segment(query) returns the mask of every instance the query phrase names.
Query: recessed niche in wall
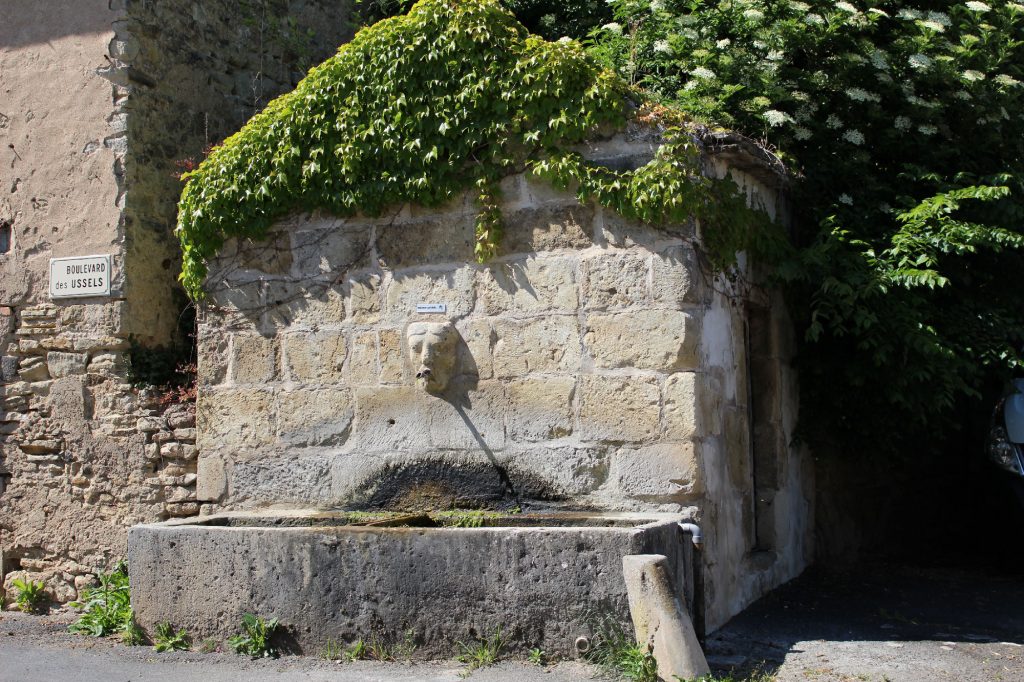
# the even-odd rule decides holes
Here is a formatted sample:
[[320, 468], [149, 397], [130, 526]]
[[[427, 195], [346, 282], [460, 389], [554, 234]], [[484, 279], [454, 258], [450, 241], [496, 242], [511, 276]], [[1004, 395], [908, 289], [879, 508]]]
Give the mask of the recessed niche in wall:
[[10, 252], [12, 231], [12, 226], [10, 222], [5, 220], [0, 220], [0, 253], [5, 253]]

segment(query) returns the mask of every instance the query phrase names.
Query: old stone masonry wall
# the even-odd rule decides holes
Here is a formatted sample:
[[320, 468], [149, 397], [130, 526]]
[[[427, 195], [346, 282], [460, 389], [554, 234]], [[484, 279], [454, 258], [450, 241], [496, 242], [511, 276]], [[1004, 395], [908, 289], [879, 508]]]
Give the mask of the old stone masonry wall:
[[[163, 0], [156, 2], [137, 0], [18, 0], [5, 4], [0, 33], [0, 335], [0, 586], [22, 576], [44, 580], [51, 598], [70, 600], [96, 570], [109, 568], [124, 555], [128, 525], [197, 513], [194, 405], [165, 403], [157, 391], [134, 388], [129, 381], [130, 339], [145, 348], [183, 342], [180, 325], [185, 298], [176, 283], [179, 261], [173, 230], [181, 184], [176, 175], [275, 96], [294, 86], [303, 69], [327, 57], [352, 34], [348, 3], [323, 0]], [[112, 264], [110, 297], [51, 300], [48, 291], [50, 258], [108, 254]]]
[[[790, 444], [796, 417], [796, 386], [784, 308], [778, 298], [749, 285], [756, 273], [742, 260], [732, 278], [715, 274], [702, 256], [699, 226], [692, 223], [656, 227], [635, 223], [522, 174], [502, 181], [504, 231], [498, 256], [484, 266], [473, 262], [475, 201], [468, 194], [439, 209], [400, 205], [379, 218], [296, 215], [279, 223], [264, 242], [230, 242], [212, 265], [199, 327], [198, 496], [203, 512], [273, 506], [405, 510], [461, 507], [654, 511], [686, 514], [706, 528], [707, 627], [714, 628], [772, 587], [798, 574], [810, 557], [809, 490], [806, 453]], [[707, 141], [706, 172], [732, 175], [746, 188], [751, 204], [779, 209], [778, 181], [746, 149], [723, 138]], [[651, 129], [636, 127], [582, 150], [591, 160], [618, 168], [634, 168], [648, 161], [661, 138]]]
[[[658, 229], [631, 222], [521, 174], [503, 181], [505, 229], [498, 258], [485, 266], [473, 263], [474, 202], [468, 195], [438, 210], [404, 206], [378, 219], [299, 216], [283, 224], [267, 242], [228, 245], [209, 277], [211, 299], [200, 325], [199, 498], [239, 506], [291, 503], [301, 505], [403, 508], [496, 505], [528, 500], [606, 509], [683, 510], [700, 498], [704, 484], [695, 446], [702, 389], [700, 323], [711, 294], [709, 271], [699, 265], [693, 224]], [[442, 396], [427, 391], [415, 375], [429, 366], [415, 334], [439, 322], [452, 325], [456, 341], [438, 352], [451, 353], [451, 383]], [[638, 165], [649, 159], [658, 137], [639, 128], [590, 150], [610, 165]], [[443, 313], [417, 312], [421, 304], [442, 306]]]

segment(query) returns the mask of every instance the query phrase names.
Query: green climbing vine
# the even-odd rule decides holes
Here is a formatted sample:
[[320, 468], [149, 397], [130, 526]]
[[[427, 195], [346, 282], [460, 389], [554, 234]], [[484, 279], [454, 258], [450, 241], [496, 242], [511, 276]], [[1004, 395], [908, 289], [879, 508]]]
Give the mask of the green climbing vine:
[[495, 0], [420, 0], [407, 15], [387, 19], [365, 29], [327, 61], [311, 70], [293, 91], [273, 101], [188, 175], [179, 206], [177, 231], [183, 251], [182, 282], [192, 297], [201, 298], [207, 263], [230, 236], [260, 239], [274, 221], [292, 210], [324, 209], [339, 215], [376, 214], [403, 201], [436, 207], [466, 189], [476, 189], [478, 201], [476, 256], [483, 261], [493, 256], [501, 234], [499, 179], [509, 173], [529, 169], [561, 185], [577, 182], [581, 198], [591, 198], [628, 216], [656, 223], [696, 216], [716, 230], [708, 231], [716, 262], [726, 265], [737, 249], [757, 245], [751, 235], [772, 233], [749, 228], [767, 221], [748, 210], [733, 183], [705, 178], [699, 171], [699, 152], [688, 135], [676, 131], [651, 163], [631, 173], [593, 167], [568, 150], [594, 132], [623, 126], [638, 97], [619, 77], [601, 67], [574, 41], [549, 42], [531, 34]]

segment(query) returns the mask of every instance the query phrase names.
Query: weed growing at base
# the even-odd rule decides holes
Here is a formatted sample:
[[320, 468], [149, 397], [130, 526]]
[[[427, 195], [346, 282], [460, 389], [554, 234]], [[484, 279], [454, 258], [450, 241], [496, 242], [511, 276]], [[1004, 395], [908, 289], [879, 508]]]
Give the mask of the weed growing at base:
[[175, 630], [169, 622], [165, 621], [160, 623], [156, 627], [156, 633], [154, 637], [154, 647], [157, 652], [162, 652], [178, 650], [188, 650], [191, 646], [191, 640], [185, 629]]
[[83, 589], [79, 599], [69, 604], [82, 612], [78, 620], [69, 626], [70, 632], [98, 637], [120, 634], [125, 644], [136, 645], [143, 643], [144, 635], [135, 622], [129, 596], [129, 581], [127, 564], [123, 561], [117, 563], [110, 573], [97, 572], [97, 578], [100, 586]]
[[460, 640], [457, 644], [462, 653], [457, 656], [457, 660], [467, 666], [459, 676], [466, 677], [474, 670], [492, 665], [497, 662], [500, 658], [504, 643], [502, 636], [501, 627], [495, 630], [493, 635], [480, 639], [476, 643], [468, 645]]
[[12, 584], [17, 591], [15, 598], [15, 603], [20, 610], [25, 613], [39, 613], [46, 599], [44, 581], [38, 581], [13, 579]]
[[250, 656], [251, 658], [276, 657], [277, 653], [270, 642], [270, 638], [279, 626], [278, 619], [274, 618], [267, 620], [246, 612], [242, 619], [243, 632], [228, 639], [228, 644], [235, 653]]

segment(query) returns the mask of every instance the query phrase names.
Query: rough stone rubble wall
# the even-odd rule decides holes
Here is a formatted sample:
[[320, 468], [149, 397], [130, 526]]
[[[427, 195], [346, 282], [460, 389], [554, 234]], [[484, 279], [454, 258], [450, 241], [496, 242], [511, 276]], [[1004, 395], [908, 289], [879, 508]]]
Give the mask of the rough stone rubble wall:
[[[25, 575], [45, 581], [50, 595], [61, 602], [73, 598], [95, 569], [111, 566], [125, 551], [126, 528], [134, 523], [197, 513], [194, 406], [163, 406], [153, 393], [133, 389], [125, 379], [129, 335], [148, 343], [170, 343], [182, 304], [174, 289], [177, 267], [171, 236], [179, 185], [175, 160], [199, 156], [204, 145], [237, 128], [259, 106], [294, 83], [297, 73], [279, 62], [303, 57], [314, 63], [329, 55], [350, 34], [346, 6], [330, 2], [153, 2], [93, 0], [75, 2], [15, 0], [0, 24], [0, 138], [4, 153], [0, 167], [0, 220], [13, 225], [12, 249], [0, 259], [0, 585]], [[109, 253], [113, 255], [112, 297], [49, 301], [47, 290], [50, 257]], [[254, 79], [262, 89], [254, 101], [251, 86]], [[317, 27], [317, 36], [305, 36], [309, 26]], [[294, 9], [294, 25], [285, 16]]]

